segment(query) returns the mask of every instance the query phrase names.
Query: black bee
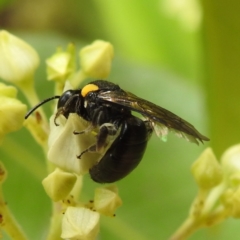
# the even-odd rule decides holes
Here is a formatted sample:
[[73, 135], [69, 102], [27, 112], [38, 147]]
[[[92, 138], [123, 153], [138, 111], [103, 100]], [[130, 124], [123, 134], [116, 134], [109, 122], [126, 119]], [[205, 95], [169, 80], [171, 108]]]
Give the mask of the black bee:
[[[168, 130], [173, 130], [180, 136], [198, 144], [198, 142], [208, 141], [209, 139], [198, 132], [191, 124], [169, 111], [146, 100], [140, 98], [131, 93], [124, 91], [117, 84], [102, 80], [97, 80], [88, 84], [81, 89], [75, 90], [69, 90], [65, 92], [60, 96], [55, 96], [45, 100], [28, 112], [25, 119], [36, 109], [43, 104], [53, 99], [58, 98], [57, 112], [54, 121], [57, 126], [57, 117], [62, 114], [67, 119], [70, 113], [75, 113], [80, 117], [86, 120], [90, 125], [88, 128], [80, 132], [73, 132], [76, 134], [83, 134], [92, 130], [97, 132], [96, 143], [85, 150], [77, 157], [80, 158], [83, 154], [101, 152], [107, 148], [104, 154], [98, 162], [89, 169], [91, 177], [95, 182], [104, 183], [111, 183], [123, 178], [131, 172], [140, 162], [143, 156], [149, 139], [154, 128], [160, 137], [166, 135]], [[133, 115], [131, 111], [137, 112], [144, 116], [145, 121]], [[109, 147], [109, 138], [114, 138]]]

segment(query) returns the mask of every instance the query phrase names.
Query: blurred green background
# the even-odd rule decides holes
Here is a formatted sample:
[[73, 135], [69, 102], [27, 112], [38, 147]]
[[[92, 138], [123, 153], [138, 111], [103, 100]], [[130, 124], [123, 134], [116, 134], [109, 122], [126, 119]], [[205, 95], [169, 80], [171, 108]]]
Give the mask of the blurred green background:
[[[212, 146], [218, 158], [230, 146], [239, 142], [240, 100], [240, 60], [240, 4], [238, 0], [225, 1], [209, 0], [150, 0], [146, 1], [128, 0], [115, 1], [109, 0], [80, 0], [76, 1], [50, 0], [0, 0], [0, 28], [5, 29], [22, 38], [33, 46], [41, 56], [41, 65], [36, 74], [36, 88], [40, 98], [43, 99], [53, 95], [53, 85], [46, 81], [45, 59], [55, 52], [56, 47], [61, 46], [65, 48], [69, 42], [74, 42], [79, 49], [97, 39], [109, 41], [114, 45], [115, 53], [112, 70], [109, 80], [119, 84], [123, 88], [170, 110], [190, 122], [202, 133], [211, 138], [210, 143], [199, 146], [186, 142], [171, 135], [167, 143], [163, 143], [154, 135], [150, 141], [143, 160], [137, 169], [126, 178], [117, 183], [124, 204], [117, 212], [117, 217], [113, 219], [103, 217], [101, 223], [101, 231], [98, 239], [131, 240], [168, 239], [184, 220], [187, 216], [190, 205], [198, 190], [190, 172], [190, 165], [208, 145]], [[8, 168], [9, 176], [4, 185], [5, 198], [12, 211], [26, 232], [30, 239], [45, 239], [51, 211], [51, 204], [42, 187], [41, 181], [47, 174], [44, 156], [41, 149], [26, 130], [22, 129], [18, 132], [7, 135], [0, 149], [0, 158]], [[210, 229], [202, 229], [189, 238], [192, 240], [209, 239], [235, 239], [239, 231], [239, 224], [237, 220], [230, 219]], [[93, 190], [97, 185], [85, 176], [84, 195], [86, 200], [93, 197]], [[20, 98], [26, 103], [26, 100], [19, 91]]]

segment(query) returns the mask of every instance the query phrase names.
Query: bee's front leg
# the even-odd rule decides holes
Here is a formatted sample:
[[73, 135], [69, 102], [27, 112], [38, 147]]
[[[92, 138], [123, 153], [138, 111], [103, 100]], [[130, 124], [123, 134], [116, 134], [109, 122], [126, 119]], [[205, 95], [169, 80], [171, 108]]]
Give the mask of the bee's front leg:
[[97, 139], [96, 144], [92, 145], [81, 153], [81, 154], [76, 157], [80, 159], [82, 155], [88, 152], [95, 153], [102, 153], [111, 141], [112, 138], [114, 138], [117, 132], [117, 126], [111, 123], [105, 123], [101, 125], [99, 129], [99, 133], [97, 135]]

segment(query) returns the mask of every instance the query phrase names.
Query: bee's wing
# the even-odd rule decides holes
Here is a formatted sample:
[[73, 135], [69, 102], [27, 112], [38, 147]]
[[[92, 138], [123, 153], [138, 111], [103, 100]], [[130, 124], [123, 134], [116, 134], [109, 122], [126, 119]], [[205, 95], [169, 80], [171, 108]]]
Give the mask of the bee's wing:
[[128, 108], [133, 111], [135, 111], [141, 114], [145, 117], [152, 122], [157, 134], [163, 136], [167, 134], [168, 130], [174, 130], [178, 136], [183, 137], [192, 142], [198, 143], [198, 141], [208, 141], [209, 139], [198, 132], [195, 127], [186, 121], [169, 111], [146, 100], [140, 98], [131, 93], [127, 92], [120, 92], [109, 91], [105, 92], [99, 93], [98, 97], [102, 100], [115, 103]]

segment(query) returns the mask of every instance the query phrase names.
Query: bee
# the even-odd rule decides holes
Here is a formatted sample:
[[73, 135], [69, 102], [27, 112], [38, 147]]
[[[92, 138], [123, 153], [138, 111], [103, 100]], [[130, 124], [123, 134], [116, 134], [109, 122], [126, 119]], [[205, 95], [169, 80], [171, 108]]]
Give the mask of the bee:
[[[45, 103], [54, 99], [58, 99], [57, 110], [54, 121], [56, 126], [58, 116], [62, 115], [67, 119], [70, 113], [74, 113], [88, 122], [89, 126], [84, 130], [79, 132], [75, 131], [74, 134], [83, 134], [92, 131], [97, 131], [96, 142], [80, 153], [77, 157], [81, 158], [82, 154], [100, 153], [106, 150], [102, 157], [89, 169], [90, 176], [95, 182], [102, 183], [111, 183], [120, 180], [126, 176], [137, 167], [143, 157], [148, 142], [154, 129], [160, 136], [164, 137], [168, 131], [175, 131], [181, 137], [183, 137], [192, 142], [197, 143], [210, 140], [197, 131], [194, 126], [171, 112], [165, 109], [122, 89], [117, 85], [108, 81], [102, 80], [97, 80], [85, 85], [82, 89], [74, 90], [67, 90], [60, 96], [54, 96], [45, 100], [37, 105], [26, 114], [25, 119], [27, 119], [32, 112]], [[144, 119], [134, 116], [132, 112], [140, 113]], [[115, 139], [109, 143], [109, 137]]]

